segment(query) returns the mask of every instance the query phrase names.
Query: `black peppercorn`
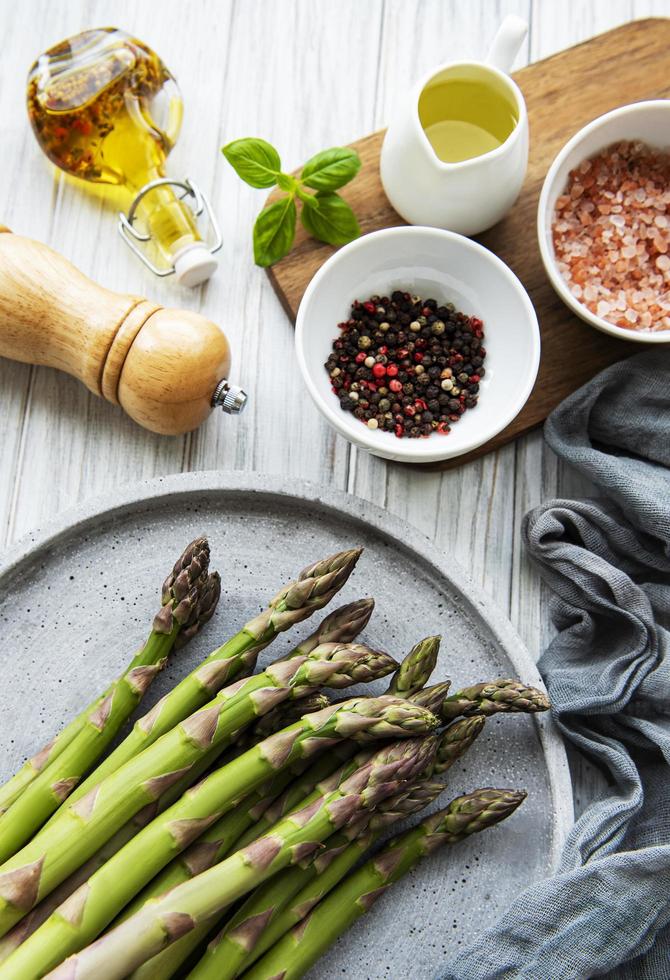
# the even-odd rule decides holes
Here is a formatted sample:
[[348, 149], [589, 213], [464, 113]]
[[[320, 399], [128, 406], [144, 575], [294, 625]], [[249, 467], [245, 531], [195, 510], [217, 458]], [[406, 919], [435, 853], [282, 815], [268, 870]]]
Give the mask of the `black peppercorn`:
[[424, 438], [434, 432], [445, 435], [465, 411], [478, 405], [479, 380], [485, 373], [483, 363], [486, 353], [481, 341], [483, 332], [481, 320], [458, 312], [450, 302], [439, 307], [435, 299], [424, 299], [396, 289], [391, 296], [373, 296], [365, 302], [354, 301], [348, 319], [338, 324], [340, 332], [324, 365], [342, 410], [350, 412], [370, 428], [394, 433], [396, 437]]

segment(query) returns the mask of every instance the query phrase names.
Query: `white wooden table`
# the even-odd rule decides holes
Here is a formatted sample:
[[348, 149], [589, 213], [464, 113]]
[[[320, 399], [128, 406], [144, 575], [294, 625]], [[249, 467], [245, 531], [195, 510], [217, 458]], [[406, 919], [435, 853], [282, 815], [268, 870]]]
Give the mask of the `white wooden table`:
[[[261, 135], [279, 147], [285, 168], [294, 168], [319, 149], [348, 142], [385, 124], [407, 84], [425, 69], [450, 58], [484, 55], [503, 16], [515, 12], [530, 21], [529, 38], [518, 60], [519, 67], [633, 18], [670, 13], [670, 0], [347, 0], [117, 0], [111, 4], [96, 0], [0, 0], [0, 143], [1, 147], [0, 220], [18, 232], [51, 244], [93, 278], [114, 289], [201, 311], [224, 326], [235, 350], [234, 378], [250, 393], [250, 407], [239, 420], [216, 414], [197, 433], [174, 439], [150, 435], [64, 374], [0, 360], [0, 547], [73, 504], [122, 483], [179, 471], [221, 469], [299, 476], [363, 496], [411, 522], [452, 553], [509, 616], [535, 656], [551, 636], [547, 599], [521, 548], [520, 527], [526, 510], [551, 497], [581, 495], [589, 490], [551, 454], [538, 431], [478, 461], [440, 475], [401, 468], [357, 451], [326, 426], [307, 397], [294, 358], [292, 329], [262, 271], [253, 265], [250, 231], [265, 194], [241, 184], [218, 150], [225, 141], [245, 135]], [[179, 79], [187, 110], [182, 135], [169, 163], [172, 176], [191, 175], [210, 195], [225, 232], [220, 271], [200, 292], [181, 289], [146, 272], [116, 236], [113, 205], [57, 173], [37, 149], [25, 112], [25, 76], [34, 57], [50, 45], [85, 28], [113, 23], [151, 44]], [[578, 812], [597, 790], [598, 777], [582, 760], [573, 760]]]

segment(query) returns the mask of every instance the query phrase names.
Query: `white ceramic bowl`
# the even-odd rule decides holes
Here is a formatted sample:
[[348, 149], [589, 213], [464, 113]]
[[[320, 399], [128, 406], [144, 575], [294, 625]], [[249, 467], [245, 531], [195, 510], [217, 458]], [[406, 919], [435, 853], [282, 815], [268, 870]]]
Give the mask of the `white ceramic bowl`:
[[[426, 227], [416, 226], [391, 228], [365, 235], [336, 252], [318, 271], [307, 288], [298, 311], [295, 338], [299, 366], [312, 399], [329, 423], [348, 440], [380, 457], [407, 462], [432, 462], [467, 453], [491, 439], [512, 421], [528, 399], [536, 379], [540, 355], [540, 334], [534, 308], [520, 281], [502, 261], [484, 247], [456, 233]], [[459, 311], [480, 317], [484, 322], [486, 358], [478, 405], [464, 414], [447, 436], [435, 433], [424, 439], [397, 438], [393, 433], [369, 429], [350, 413], [341, 409], [324, 365], [338, 332], [338, 323], [347, 319], [353, 299], [366, 300], [370, 295], [388, 295], [398, 288], [442, 303], [453, 302]]]
[[566, 144], [553, 161], [545, 179], [539, 200], [537, 222], [538, 241], [545, 270], [556, 292], [566, 305], [584, 321], [602, 331], [625, 340], [641, 343], [670, 343], [670, 330], [651, 332], [628, 329], [617, 326], [594, 314], [572, 295], [566, 282], [557, 267], [552, 240], [552, 219], [557, 199], [566, 187], [569, 172], [585, 160], [614, 143], [624, 140], [640, 140], [662, 150], [670, 147], [670, 100], [653, 100], [624, 106], [598, 117], [575, 134]]

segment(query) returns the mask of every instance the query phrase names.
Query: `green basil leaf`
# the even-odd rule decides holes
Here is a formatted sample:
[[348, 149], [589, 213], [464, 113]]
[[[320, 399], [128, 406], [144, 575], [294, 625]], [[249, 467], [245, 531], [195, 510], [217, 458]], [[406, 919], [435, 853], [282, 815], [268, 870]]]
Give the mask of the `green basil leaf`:
[[301, 176], [302, 181], [305, 185], [314, 189], [330, 191], [341, 187], [350, 181], [358, 172], [361, 166], [361, 159], [355, 151], [345, 148], [339, 148], [335, 147], [321, 152], [312, 157], [304, 166]]
[[319, 193], [312, 204], [306, 202], [301, 212], [301, 219], [304, 226], [310, 235], [322, 241], [334, 246], [345, 244], [360, 236], [360, 228], [354, 213], [348, 203], [336, 193]]
[[297, 210], [293, 196], [288, 196], [270, 205], [260, 212], [255, 222], [253, 235], [254, 251], [254, 258], [257, 265], [264, 267], [270, 266], [285, 256], [291, 249], [295, 235]]
[[224, 156], [243, 180], [255, 188], [268, 188], [274, 186], [281, 171], [281, 165], [280, 158], [276, 150], [267, 142], [259, 138], [242, 138], [229, 143], [221, 149]]

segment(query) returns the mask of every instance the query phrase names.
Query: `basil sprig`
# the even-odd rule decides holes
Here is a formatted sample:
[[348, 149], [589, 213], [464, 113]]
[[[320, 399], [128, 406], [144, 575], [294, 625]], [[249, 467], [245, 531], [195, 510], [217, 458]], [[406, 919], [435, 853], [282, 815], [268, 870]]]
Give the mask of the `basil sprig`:
[[317, 154], [305, 163], [299, 178], [282, 172], [279, 154], [268, 142], [258, 138], [246, 138], [233, 141], [222, 148], [223, 154], [241, 178], [252, 187], [263, 188], [278, 187], [285, 195], [262, 210], [255, 221], [253, 235], [255, 264], [265, 267], [272, 265], [289, 253], [294, 242], [298, 210], [297, 202], [301, 203], [300, 215], [303, 226], [312, 237], [334, 246], [345, 244], [360, 236], [360, 228], [352, 208], [336, 191], [350, 181], [359, 171], [362, 162], [356, 152], [346, 148], [331, 148]]

